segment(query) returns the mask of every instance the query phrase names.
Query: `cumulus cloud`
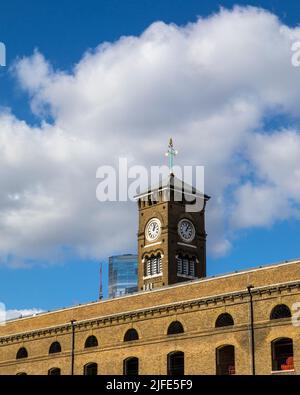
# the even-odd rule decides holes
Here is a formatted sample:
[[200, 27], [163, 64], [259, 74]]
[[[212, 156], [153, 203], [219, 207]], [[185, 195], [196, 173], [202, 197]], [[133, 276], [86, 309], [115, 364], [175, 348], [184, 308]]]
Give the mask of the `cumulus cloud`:
[[253, 166], [253, 171], [255, 175], [255, 182], [249, 182], [249, 181], [237, 188], [235, 195], [237, 202], [237, 206], [232, 219], [233, 224], [238, 227], [264, 226], [274, 224], [276, 221], [291, 218], [300, 218], [300, 164], [299, 160], [300, 146], [300, 133], [294, 130], [282, 130], [269, 134], [255, 134], [249, 142], [248, 151], [249, 158]]
[[[229, 251], [232, 233], [241, 227], [268, 226], [278, 220], [298, 216], [297, 205], [299, 201], [299, 166], [297, 162], [300, 135], [298, 130], [264, 131], [265, 121], [278, 113], [296, 119], [300, 105], [300, 69], [291, 66], [291, 44], [300, 37], [300, 29], [284, 26], [275, 15], [261, 9], [236, 7], [232, 10], [221, 9], [219, 13], [182, 27], [161, 22], [154, 23], [138, 37], [124, 37], [113, 43], [104, 43], [92, 51], [85, 53], [79, 63], [70, 71], [55, 70], [38, 50], [32, 56], [17, 60], [14, 71], [21, 88], [27, 92], [32, 111], [41, 119], [40, 126], [35, 128], [6, 111], [0, 114], [0, 231], [0, 254], [2, 262], [18, 265], [41, 261], [49, 262], [63, 259], [70, 249], [83, 256], [101, 259], [117, 252], [135, 251], [136, 247], [137, 213], [134, 203], [99, 203], [95, 196], [97, 181], [95, 177], [97, 166], [117, 163], [118, 157], [129, 156], [131, 164], [153, 165], [162, 164], [168, 138], [172, 135], [180, 154], [177, 159], [178, 164], [205, 165], [205, 192], [213, 196], [207, 207], [209, 254], [222, 255]], [[278, 159], [282, 168], [278, 172]]]

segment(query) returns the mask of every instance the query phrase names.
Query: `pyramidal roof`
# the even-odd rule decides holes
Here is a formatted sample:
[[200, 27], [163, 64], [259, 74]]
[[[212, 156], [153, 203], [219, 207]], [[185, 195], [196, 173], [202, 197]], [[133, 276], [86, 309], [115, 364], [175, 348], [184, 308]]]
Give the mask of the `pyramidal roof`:
[[169, 176], [163, 179], [157, 184], [152, 186], [148, 186], [148, 188], [135, 196], [135, 199], [139, 199], [148, 195], [150, 195], [156, 192], [164, 190], [172, 190], [180, 192], [187, 194], [193, 194], [193, 195], [205, 198], [207, 200], [211, 198], [191, 185], [186, 183], [182, 180], [177, 177], [172, 173], [170, 173]]

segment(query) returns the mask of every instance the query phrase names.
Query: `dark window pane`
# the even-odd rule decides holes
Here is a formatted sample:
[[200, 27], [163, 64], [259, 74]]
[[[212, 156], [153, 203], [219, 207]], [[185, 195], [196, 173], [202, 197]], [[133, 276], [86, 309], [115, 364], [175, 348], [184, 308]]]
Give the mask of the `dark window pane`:
[[133, 329], [130, 329], [126, 332], [124, 337], [124, 341], [131, 341], [138, 340], [139, 338], [138, 334], [136, 330], [132, 328]]
[[170, 335], [178, 334], [183, 333], [184, 333], [184, 329], [182, 325], [179, 321], [174, 321], [169, 325], [167, 334]]
[[48, 371], [48, 375], [61, 375], [61, 370], [58, 368], [53, 368]]
[[97, 375], [98, 373], [98, 365], [95, 363], [90, 363], [86, 365], [85, 364], [84, 371], [84, 375]]
[[270, 319], [280, 319], [287, 318], [291, 317], [291, 313], [289, 307], [284, 304], [280, 304], [280, 305], [275, 306], [271, 312]]
[[17, 359], [27, 358], [28, 357], [28, 353], [26, 349], [26, 348], [23, 347], [19, 349], [17, 353], [16, 358]]
[[59, 342], [53, 342], [50, 347], [49, 350], [49, 354], [58, 353], [62, 352], [61, 351], [61, 346]]
[[230, 345], [226, 346], [224, 346], [217, 349], [216, 352], [216, 374], [219, 375], [230, 375], [235, 374], [235, 363], [234, 346]]
[[173, 352], [169, 354], [168, 355], [168, 375], [184, 375], [184, 353], [182, 352]]
[[221, 327], [229, 326], [234, 325], [234, 321], [231, 315], [227, 313], [220, 314], [216, 321], [215, 326], [216, 328]]
[[85, 348], [96, 347], [98, 346], [98, 342], [96, 337], [92, 335], [93, 336], [89, 336], [86, 340], [85, 344]]
[[274, 371], [287, 370], [293, 370], [294, 368], [293, 347], [293, 343], [292, 339], [288, 338], [284, 338], [272, 342], [272, 370]]
[[138, 358], [134, 357], [130, 357], [132, 358], [126, 358], [128, 359], [124, 360], [124, 365], [123, 369], [124, 371], [124, 375], [138, 375], [139, 373], [139, 362]]

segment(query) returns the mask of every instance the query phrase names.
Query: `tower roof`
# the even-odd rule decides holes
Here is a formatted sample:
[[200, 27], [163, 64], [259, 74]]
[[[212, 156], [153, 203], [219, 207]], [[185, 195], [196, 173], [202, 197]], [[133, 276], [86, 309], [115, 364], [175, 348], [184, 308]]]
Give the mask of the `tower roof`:
[[148, 188], [137, 195], [135, 197], [137, 200], [157, 192], [165, 190], [176, 191], [180, 192], [183, 194], [194, 195], [198, 197], [202, 197], [206, 200], [210, 200], [210, 196], [209, 196], [198, 190], [193, 186], [184, 182], [185, 181], [181, 180], [172, 173], [167, 177], [163, 179], [157, 184], [152, 186], [148, 186]]

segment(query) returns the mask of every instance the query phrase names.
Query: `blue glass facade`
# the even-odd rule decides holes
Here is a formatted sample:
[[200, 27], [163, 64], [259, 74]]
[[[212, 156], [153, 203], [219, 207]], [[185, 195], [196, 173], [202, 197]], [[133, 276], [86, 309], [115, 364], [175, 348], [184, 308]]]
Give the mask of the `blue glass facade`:
[[138, 260], [137, 255], [129, 254], [120, 255], [109, 257], [109, 270], [108, 293], [108, 297], [113, 298], [121, 296], [127, 294], [135, 292], [138, 290], [138, 263], [137, 265]]

